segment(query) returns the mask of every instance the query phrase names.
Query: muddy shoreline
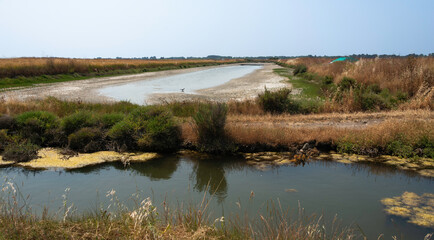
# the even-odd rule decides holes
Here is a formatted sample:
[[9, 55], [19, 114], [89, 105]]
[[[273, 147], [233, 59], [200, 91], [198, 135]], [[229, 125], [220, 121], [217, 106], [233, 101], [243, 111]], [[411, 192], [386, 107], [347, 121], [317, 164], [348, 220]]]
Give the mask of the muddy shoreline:
[[[47, 84], [39, 84], [33, 87], [17, 89], [12, 89], [0, 92], [0, 98], [7, 100], [15, 100], [19, 101], [35, 99], [42, 99], [50, 96], [58, 98], [62, 100], [69, 100], [99, 103], [115, 102], [116, 100], [99, 94], [98, 90], [104, 87], [120, 85], [133, 82], [147, 80], [152, 80], [156, 78], [164, 77], [222, 67], [227, 66], [242, 65], [240, 64], [230, 64], [224, 65], [193, 68], [141, 73], [142, 74], [125, 75], [110, 77], [106, 77]], [[280, 68], [279, 66], [271, 63], [263, 63], [263, 68], [255, 71], [243, 77], [234, 79], [224, 84], [211, 88], [199, 90], [196, 94], [179, 93], [173, 94], [154, 94], [148, 99], [147, 104], [156, 104], [165, 102], [178, 101], [199, 100], [218, 101], [239, 100], [256, 97], [258, 93], [262, 92], [265, 86], [269, 89], [273, 89], [292, 86], [288, 83], [284, 83], [284, 78], [273, 73], [273, 68]]]

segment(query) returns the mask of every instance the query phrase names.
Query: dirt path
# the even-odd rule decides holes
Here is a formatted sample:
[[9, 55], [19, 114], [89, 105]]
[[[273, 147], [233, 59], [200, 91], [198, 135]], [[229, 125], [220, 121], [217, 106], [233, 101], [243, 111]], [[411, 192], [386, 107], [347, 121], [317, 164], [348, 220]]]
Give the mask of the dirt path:
[[[7, 100], [16, 100], [39, 99], [51, 96], [64, 100], [79, 100], [89, 102], [112, 102], [116, 100], [100, 95], [97, 91], [103, 87], [120, 85], [131, 82], [147, 80], [163, 77], [221, 67], [222, 66], [214, 66], [210, 67], [205, 67], [144, 73], [139, 74], [97, 78], [49, 84], [40, 84], [34, 87], [10, 90], [4, 92], [0, 92], [0, 98]], [[195, 100], [200, 99], [226, 101], [232, 99], [242, 99], [256, 96], [259, 92], [263, 91], [265, 85], [271, 89], [291, 86], [287, 83], [283, 83], [284, 78], [274, 74], [272, 69], [280, 67], [274, 64], [265, 63], [264, 67], [240, 78], [234, 79], [222, 85], [212, 88], [200, 90], [195, 94], [180, 93], [178, 94], [155, 94], [146, 102], [151, 103], [157, 103], [171, 101]]]

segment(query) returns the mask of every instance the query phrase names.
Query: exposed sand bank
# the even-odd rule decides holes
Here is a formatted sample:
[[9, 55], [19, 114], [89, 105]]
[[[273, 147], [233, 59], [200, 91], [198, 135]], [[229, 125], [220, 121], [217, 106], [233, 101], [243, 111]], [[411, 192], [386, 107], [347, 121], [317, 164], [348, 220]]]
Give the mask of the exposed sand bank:
[[[112, 102], [116, 100], [100, 95], [97, 91], [103, 87], [120, 85], [136, 81], [151, 80], [158, 78], [199, 71], [214, 68], [223, 67], [221, 66], [211, 66], [209, 67], [204, 67], [144, 73], [140, 74], [106, 77], [47, 84], [40, 84], [34, 87], [15, 89], [9, 89], [0, 93], [0, 98], [7, 100], [13, 100], [40, 99], [52, 96], [64, 100], [79, 100], [87, 102]], [[265, 86], [270, 89], [285, 87], [290, 87], [290, 83], [284, 83], [284, 78], [273, 73], [272, 69], [280, 67], [270, 63], [265, 63], [262, 68], [240, 78], [234, 79], [224, 84], [212, 88], [199, 90], [196, 94], [179, 93], [173, 94], [153, 94], [147, 102], [149, 103], [157, 103], [171, 101], [198, 100], [199, 99], [225, 101], [232, 99], [243, 99], [256, 96], [259, 93], [263, 91]]]

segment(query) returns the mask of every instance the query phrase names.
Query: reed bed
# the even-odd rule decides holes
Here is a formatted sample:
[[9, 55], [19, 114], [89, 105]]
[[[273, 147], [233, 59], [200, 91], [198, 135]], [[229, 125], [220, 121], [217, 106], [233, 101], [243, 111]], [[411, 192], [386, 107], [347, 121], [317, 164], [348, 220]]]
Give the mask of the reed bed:
[[355, 79], [359, 82], [367, 85], [376, 84], [382, 88], [386, 88], [393, 92], [404, 91], [408, 93], [410, 97], [414, 96], [425, 83], [431, 89], [434, 85], [434, 57], [408, 57], [406, 58], [389, 58], [361, 59], [355, 63], [347, 62], [337, 62], [330, 65], [331, 58], [301, 58], [293, 59], [283, 62], [291, 65], [302, 64], [306, 65], [309, 71], [324, 76], [332, 76], [337, 84], [344, 77], [350, 77]]

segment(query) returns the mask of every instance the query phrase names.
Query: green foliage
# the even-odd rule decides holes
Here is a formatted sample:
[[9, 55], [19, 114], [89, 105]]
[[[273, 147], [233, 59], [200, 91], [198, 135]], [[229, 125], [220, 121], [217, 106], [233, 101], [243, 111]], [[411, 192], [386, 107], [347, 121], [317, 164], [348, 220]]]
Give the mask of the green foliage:
[[340, 153], [346, 153], [353, 154], [358, 153], [359, 148], [358, 144], [348, 141], [342, 140], [344, 141], [339, 141], [337, 145], [337, 151]]
[[125, 118], [125, 114], [121, 113], [108, 113], [106, 114], [102, 114], [104, 115], [97, 117], [99, 118], [98, 120], [102, 128], [107, 129], [111, 128], [113, 126], [119, 122], [120, 122]]
[[95, 126], [97, 122], [92, 113], [93, 112], [85, 111], [80, 111], [75, 113], [74, 113], [62, 119], [61, 123], [61, 127], [64, 132], [68, 135], [82, 128], [87, 127], [91, 127]]
[[134, 110], [127, 119], [135, 126], [135, 133], [137, 137], [137, 143], [139, 150], [146, 151], [168, 152], [172, 152], [178, 149], [181, 143], [181, 133], [179, 128], [176, 124], [171, 113], [159, 107], [145, 107]]
[[352, 78], [348, 77], [343, 77], [343, 78], [338, 85], [339, 88], [343, 91], [350, 90], [351, 88], [354, 89], [358, 87], [358, 84], [356, 80]]
[[34, 144], [27, 142], [22, 143], [18, 143], [14, 142], [14, 143], [9, 144], [5, 149], [3, 153], [3, 159], [9, 161], [22, 162], [26, 162], [31, 160], [37, 158], [37, 151], [38, 151], [40, 147]]
[[322, 80], [322, 84], [325, 85], [330, 85], [334, 83], [334, 80], [332, 76], [325, 76]]
[[219, 153], [224, 154], [233, 153], [236, 149], [228, 137], [225, 132], [225, 128], [227, 112], [227, 106], [221, 102], [216, 104], [208, 104], [202, 105], [197, 114], [193, 116], [196, 125], [196, 129], [198, 134], [198, 142], [199, 150], [203, 152], [214, 153]]
[[422, 135], [419, 140], [416, 144], [415, 147], [419, 150], [419, 154], [421, 157], [434, 158], [434, 136]]
[[307, 72], [307, 68], [306, 66], [302, 64], [297, 64], [299, 65], [295, 65], [294, 69], [293, 74], [296, 76], [300, 74], [306, 73]]
[[128, 149], [135, 148], [142, 151], [173, 152], [172, 151], [178, 150], [181, 143], [181, 133], [173, 118], [172, 114], [160, 107], [140, 107], [131, 112], [124, 120], [114, 125], [108, 132], [108, 136], [117, 143], [118, 147], [126, 146]]
[[107, 136], [111, 139], [117, 144], [119, 150], [121, 148], [126, 150], [131, 149], [135, 149], [136, 147], [136, 143], [134, 137], [134, 128], [130, 121], [123, 120], [123, 121], [117, 123], [109, 130]]
[[385, 98], [377, 94], [370, 92], [360, 93], [358, 100], [361, 105], [362, 110], [366, 111], [373, 110], [384, 110], [392, 108]]
[[93, 152], [103, 150], [105, 147], [102, 130], [97, 128], [90, 128], [86, 127], [81, 129], [76, 132], [69, 135], [68, 138], [68, 145], [70, 149], [76, 150], [82, 152]]
[[19, 129], [19, 131], [23, 138], [30, 140], [33, 144], [43, 145], [47, 143], [51, 138], [49, 131], [57, 127], [58, 125], [58, 121], [57, 116], [49, 112], [41, 111], [29, 111], [31, 112], [26, 112], [16, 117], [16, 121]]
[[291, 102], [290, 101], [289, 96], [292, 90], [284, 88], [277, 91], [273, 92], [270, 91], [265, 88], [265, 90], [263, 94], [259, 94], [258, 96], [258, 100], [260, 105], [263, 109], [264, 111], [269, 112], [275, 114], [279, 114], [284, 112], [288, 109]]
[[411, 146], [404, 141], [400, 139], [397, 139], [387, 144], [386, 148], [386, 152], [391, 155], [398, 156], [404, 158], [409, 158], [414, 156], [414, 154], [412, 146]]

